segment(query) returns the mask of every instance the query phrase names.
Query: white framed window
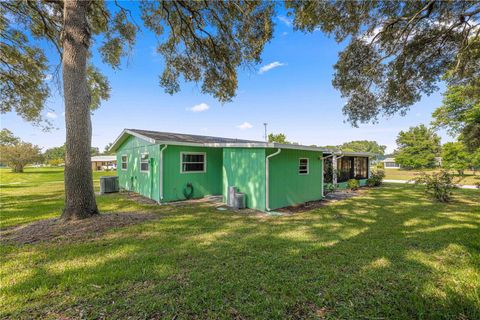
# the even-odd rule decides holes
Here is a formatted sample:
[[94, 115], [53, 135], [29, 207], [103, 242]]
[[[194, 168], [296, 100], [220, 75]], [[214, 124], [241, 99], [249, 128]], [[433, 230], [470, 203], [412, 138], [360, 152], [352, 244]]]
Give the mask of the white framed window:
[[206, 152], [180, 152], [180, 169], [181, 173], [206, 173]]
[[128, 168], [128, 156], [126, 155], [122, 155], [121, 158], [121, 170], [127, 170]]
[[140, 159], [140, 171], [143, 172], [148, 172], [149, 170], [149, 154], [147, 153], [142, 153]]
[[301, 175], [308, 175], [309, 173], [309, 159], [307, 158], [300, 158], [299, 161], [298, 170], [298, 174]]

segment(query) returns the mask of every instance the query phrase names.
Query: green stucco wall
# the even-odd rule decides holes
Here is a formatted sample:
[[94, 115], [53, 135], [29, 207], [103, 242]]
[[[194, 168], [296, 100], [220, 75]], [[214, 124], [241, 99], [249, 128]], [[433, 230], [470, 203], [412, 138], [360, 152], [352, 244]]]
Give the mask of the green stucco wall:
[[[141, 139], [131, 136], [116, 150], [117, 162], [117, 170], [120, 188], [138, 193], [154, 200], [159, 201], [159, 145], [151, 144]], [[150, 161], [150, 168], [149, 172], [140, 172], [140, 155], [143, 153], [149, 153]], [[127, 170], [122, 170], [121, 165], [121, 159], [122, 155], [128, 155], [128, 166]]]
[[[187, 183], [192, 183], [194, 189], [193, 198], [200, 198], [209, 195], [222, 195], [222, 148], [211, 148], [170, 145], [163, 151], [164, 167], [164, 197], [163, 201], [171, 201], [184, 200], [185, 196], [184, 191], [186, 187]], [[181, 173], [181, 161], [180, 156], [181, 152], [206, 152], [206, 161], [207, 167], [205, 172], [185, 173]]]
[[[304, 203], [304, 202], [318, 200], [322, 199], [322, 178], [323, 174], [322, 163], [322, 152], [286, 149], [282, 149], [281, 153], [270, 158], [269, 163], [269, 205], [270, 209], [274, 209]], [[298, 172], [299, 158], [309, 158], [309, 173], [301, 176]], [[266, 155], [274, 153], [277, 149], [269, 149]]]
[[237, 187], [239, 192], [245, 193], [246, 197], [246, 207], [264, 211], [265, 209], [265, 149], [247, 148], [223, 148], [223, 195], [225, 203], [228, 192], [228, 187], [233, 186]]

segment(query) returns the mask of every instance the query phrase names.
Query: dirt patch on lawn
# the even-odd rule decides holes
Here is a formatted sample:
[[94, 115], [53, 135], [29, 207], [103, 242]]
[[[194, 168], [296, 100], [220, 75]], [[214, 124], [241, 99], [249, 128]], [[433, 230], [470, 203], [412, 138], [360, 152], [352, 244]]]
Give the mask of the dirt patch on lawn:
[[76, 241], [84, 239], [89, 239], [97, 237], [110, 229], [136, 224], [160, 218], [159, 214], [131, 213], [112, 213], [110, 214], [102, 214], [86, 219], [74, 221], [63, 221], [57, 218], [39, 221], [24, 225], [7, 228], [0, 231], [0, 242], [4, 243], [23, 244], [29, 244], [41, 242], [64, 241]]

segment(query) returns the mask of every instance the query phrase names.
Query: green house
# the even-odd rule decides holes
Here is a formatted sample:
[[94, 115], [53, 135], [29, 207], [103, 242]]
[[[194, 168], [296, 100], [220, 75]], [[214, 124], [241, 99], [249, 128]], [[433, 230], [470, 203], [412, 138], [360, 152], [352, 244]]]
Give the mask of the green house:
[[[322, 148], [292, 144], [283, 144], [205, 136], [130, 129], [125, 129], [113, 144], [111, 150], [116, 152], [119, 183], [122, 189], [135, 192], [161, 203], [203, 197], [209, 195], [222, 195], [226, 202], [229, 187], [233, 186], [246, 195], [246, 207], [265, 211], [322, 199], [325, 183], [337, 183], [340, 188], [343, 182], [351, 178], [358, 178], [363, 185], [369, 176], [368, 154], [338, 154]], [[337, 163], [337, 170], [331, 169], [333, 163]], [[338, 172], [339, 178], [334, 174]]]

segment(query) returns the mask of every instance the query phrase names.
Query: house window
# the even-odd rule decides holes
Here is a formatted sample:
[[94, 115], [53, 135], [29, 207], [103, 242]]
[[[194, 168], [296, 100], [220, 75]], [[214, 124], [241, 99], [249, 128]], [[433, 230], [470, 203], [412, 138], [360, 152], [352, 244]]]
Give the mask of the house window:
[[121, 158], [121, 169], [123, 170], [127, 170], [128, 168], [128, 156], [126, 155], [122, 155]]
[[206, 172], [206, 154], [204, 153], [183, 153], [182, 151], [181, 156], [181, 173], [191, 173], [198, 172], [203, 173], [201, 172]]
[[148, 172], [149, 170], [149, 154], [147, 153], [143, 153], [141, 154], [140, 163], [140, 171], [143, 172]]
[[300, 158], [299, 161], [298, 173], [301, 175], [308, 175], [309, 171], [309, 159], [307, 158]]

